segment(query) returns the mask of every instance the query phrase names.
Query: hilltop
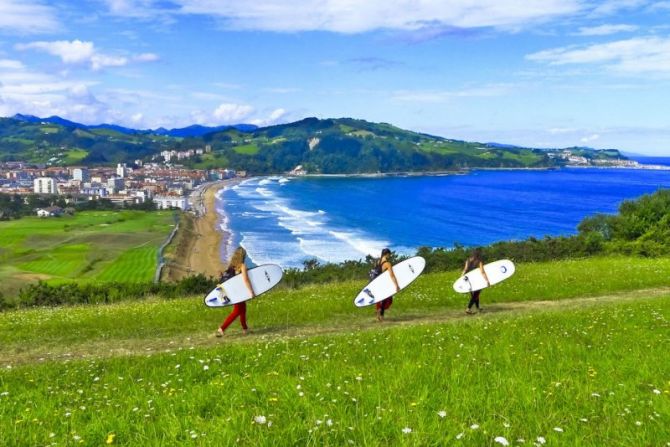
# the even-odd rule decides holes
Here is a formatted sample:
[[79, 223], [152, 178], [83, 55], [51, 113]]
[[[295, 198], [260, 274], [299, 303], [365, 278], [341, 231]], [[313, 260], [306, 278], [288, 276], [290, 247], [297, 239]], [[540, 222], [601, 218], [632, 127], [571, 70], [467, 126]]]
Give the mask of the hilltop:
[[627, 158], [616, 149], [600, 150], [585, 148], [546, 149], [528, 148], [498, 143], [467, 142], [405, 130], [386, 123], [376, 123], [350, 118], [326, 119], [308, 118], [292, 123], [259, 128], [244, 124], [211, 128], [195, 125], [180, 129], [137, 130], [108, 124], [92, 126], [80, 124], [57, 117], [41, 118], [22, 115], [0, 119], [0, 161], [20, 161], [48, 165], [96, 165], [139, 161], [163, 161], [162, 152], [200, 149], [179, 162], [191, 168], [230, 168], [260, 174], [288, 172], [301, 165], [303, 172], [327, 174], [458, 170], [472, 168], [547, 168], [573, 164], [584, 165], [620, 163]]

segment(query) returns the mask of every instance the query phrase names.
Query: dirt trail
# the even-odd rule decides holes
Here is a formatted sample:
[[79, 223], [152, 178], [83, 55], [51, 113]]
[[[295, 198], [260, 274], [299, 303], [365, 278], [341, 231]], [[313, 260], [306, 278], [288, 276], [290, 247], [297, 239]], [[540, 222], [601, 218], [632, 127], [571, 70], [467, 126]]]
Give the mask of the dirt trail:
[[649, 301], [670, 297], [670, 287], [640, 290], [597, 296], [548, 301], [528, 301], [492, 304], [486, 307], [484, 312], [474, 315], [466, 315], [462, 309], [447, 309], [436, 311], [395, 314], [383, 323], [376, 322], [373, 318], [355, 321], [325, 323], [320, 325], [286, 326], [276, 326], [257, 329], [247, 336], [233, 332], [220, 339], [214, 337], [210, 328], [185, 335], [179, 335], [149, 339], [97, 340], [55, 347], [26, 346], [12, 352], [0, 352], [2, 359], [0, 366], [9, 364], [16, 365], [49, 361], [63, 361], [79, 359], [97, 359], [114, 357], [155, 354], [200, 347], [211, 347], [234, 343], [253, 343], [258, 342], [297, 339], [316, 336], [378, 330], [384, 328], [419, 326], [438, 323], [455, 324], [481, 319], [513, 318], [535, 313], [582, 309], [640, 300]]

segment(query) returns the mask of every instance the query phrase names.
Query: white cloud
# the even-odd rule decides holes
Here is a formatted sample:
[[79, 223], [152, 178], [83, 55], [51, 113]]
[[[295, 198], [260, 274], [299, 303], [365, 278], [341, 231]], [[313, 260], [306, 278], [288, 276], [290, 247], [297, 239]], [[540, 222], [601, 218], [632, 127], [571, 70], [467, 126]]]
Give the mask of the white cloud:
[[551, 65], [584, 64], [603, 64], [614, 71], [629, 74], [653, 74], [670, 75], [670, 38], [644, 37], [579, 47], [565, 47], [547, 50], [527, 55], [526, 59], [539, 62], [545, 62]]
[[45, 41], [32, 42], [27, 44], [20, 44], [16, 45], [16, 49], [21, 50], [27, 50], [32, 49], [41, 50], [49, 54], [60, 57], [64, 63], [81, 63], [90, 60], [94, 54], [94, 46], [92, 42], [83, 42], [79, 40], [71, 41], [53, 41], [49, 42]]
[[351, 34], [383, 29], [410, 31], [439, 26], [462, 28], [497, 27], [504, 28], [517, 28], [525, 25], [544, 22], [553, 18], [577, 13], [589, 7], [587, 0], [453, 0], [448, 2], [441, 0], [367, 0], [363, 2], [354, 0], [304, 0], [297, 9], [294, 3], [280, 0], [256, 0], [252, 2], [241, 2], [237, 0], [174, 0], [170, 3], [147, 0], [105, 0], [111, 14], [129, 17], [143, 17], [160, 14], [191, 14], [212, 16], [221, 19], [225, 27], [232, 29], [286, 32], [309, 31], [326, 31]]
[[596, 3], [592, 11], [592, 15], [600, 16], [604, 15], [608, 15], [616, 13], [622, 10], [629, 10], [637, 8], [643, 6], [648, 3], [648, 0], [607, 0], [605, 1], [601, 1]]
[[501, 96], [507, 94], [514, 86], [507, 84], [492, 84], [458, 90], [400, 90], [392, 93], [391, 98], [398, 101], [413, 102], [436, 103], [447, 102], [455, 98], [472, 97], [486, 97]]
[[235, 124], [241, 122], [249, 117], [255, 111], [254, 108], [248, 105], [243, 105], [231, 103], [221, 103], [214, 111], [212, 115], [217, 122], [221, 124]]
[[131, 58], [125, 56], [105, 54], [98, 51], [95, 47], [93, 42], [77, 40], [68, 41], [40, 41], [15, 45], [16, 50], [39, 50], [58, 57], [66, 64], [87, 65], [94, 71], [100, 70], [106, 67], [118, 67], [128, 65], [131, 61], [138, 62], [152, 62], [158, 60], [158, 56], [152, 53], [145, 53], [136, 55]]
[[607, 24], [593, 27], [581, 27], [575, 35], [588, 36], [598, 36], [609, 35], [618, 33], [623, 32], [631, 32], [636, 31], [639, 27], [634, 25], [618, 24]]
[[41, 2], [28, 2], [24, 0], [0, 0], [0, 32], [5, 32], [23, 34], [35, 34], [55, 32], [60, 28], [56, 12], [52, 7], [43, 5]]
[[160, 60], [159, 56], [153, 53], [143, 53], [133, 57], [133, 60], [137, 62], [154, 62]]
[[286, 117], [288, 113], [284, 108], [278, 108], [270, 112], [269, 116], [262, 118], [251, 119], [248, 123], [256, 125], [260, 127], [272, 125], [284, 122]]
[[14, 60], [6, 59], [0, 59], [0, 69], [20, 69], [24, 68], [24, 66], [22, 62]]
[[579, 140], [583, 143], [590, 143], [600, 138], [600, 135], [598, 134], [592, 134], [590, 135], [582, 138]]

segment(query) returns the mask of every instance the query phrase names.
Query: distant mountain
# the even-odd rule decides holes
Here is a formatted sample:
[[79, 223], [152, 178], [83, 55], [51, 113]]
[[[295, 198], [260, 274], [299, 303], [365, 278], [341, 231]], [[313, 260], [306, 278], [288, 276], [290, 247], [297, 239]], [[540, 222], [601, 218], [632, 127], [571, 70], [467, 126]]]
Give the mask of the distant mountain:
[[[265, 127], [245, 125], [210, 127], [195, 125], [179, 129], [136, 130], [109, 124], [87, 126], [57, 117], [42, 118], [26, 115], [17, 115], [12, 118], [0, 118], [0, 161], [22, 161], [50, 165], [96, 165], [123, 162], [162, 160], [161, 152], [166, 150], [183, 152], [178, 163], [199, 169], [229, 168], [248, 171], [253, 174], [284, 173], [300, 166], [305, 172], [329, 174], [433, 171], [451, 171], [476, 168], [549, 168], [572, 164], [605, 164], [625, 158], [616, 150], [597, 150], [586, 148], [546, 149], [526, 148], [498, 143], [466, 142], [405, 130], [387, 123], [375, 123], [353, 118], [321, 119], [313, 117], [290, 123]], [[200, 153], [186, 152], [194, 149], [203, 149]]]
[[520, 146], [515, 145], [498, 143], [494, 142], [489, 142], [485, 144], [488, 147], [496, 148], [511, 149], [520, 148]]
[[46, 118], [42, 118], [31, 115], [15, 114], [12, 118], [17, 120], [34, 123], [39, 123], [41, 122], [61, 125], [65, 127], [71, 127], [83, 129], [107, 129], [129, 135], [146, 134], [153, 134], [166, 136], [186, 138], [193, 137], [200, 137], [208, 133], [220, 131], [233, 128], [243, 132], [251, 132], [259, 127], [258, 126], [247, 124], [224, 125], [218, 126], [211, 126], [193, 125], [182, 128], [175, 128], [168, 130], [162, 127], [154, 130], [150, 129], [145, 130], [130, 128], [112, 124], [87, 125], [71, 121], [57, 116], [53, 116]]
[[211, 127], [199, 125], [193, 125], [182, 128], [175, 128], [168, 130], [164, 128], [155, 129], [149, 132], [161, 135], [176, 137], [200, 137], [209, 133], [223, 131], [232, 128], [244, 132], [251, 132], [257, 129], [258, 126], [247, 124], [239, 124], [235, 125], [226, 125]]

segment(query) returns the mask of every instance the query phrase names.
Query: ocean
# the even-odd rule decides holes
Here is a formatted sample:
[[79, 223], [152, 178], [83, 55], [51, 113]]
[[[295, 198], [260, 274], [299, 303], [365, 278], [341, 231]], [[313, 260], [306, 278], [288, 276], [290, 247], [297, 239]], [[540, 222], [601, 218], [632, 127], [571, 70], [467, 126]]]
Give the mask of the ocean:
[[[222, 217], [221, 227], [232, 234], [224, 253], [239, 245], [245, 246], [252, 264], [276, 263], [285, 267], [300, 267], [306, 259], [317, 258], [321, 263], [363, 259], [368, 253], [376, 257], [384, 246], [405, 254], [413, 254], [419, 246], [452, 247], [456, 244], [471, 246], [487, 244], [498, 241], [574, 234], [578, 223], [585, 217], [598, 213], [615, 213], [621, 201], [670, 187], [670, 170], [565, 168], [556, 170], [514, 170], [476, 171], [463, 175], [360, 178], [356, 177], [311, 177], [307, 178], [265, 177], [248, 179], [218, 192], [217, 209]], [[654, 163], [669, 162], [670, 159], [657, 159]]]

